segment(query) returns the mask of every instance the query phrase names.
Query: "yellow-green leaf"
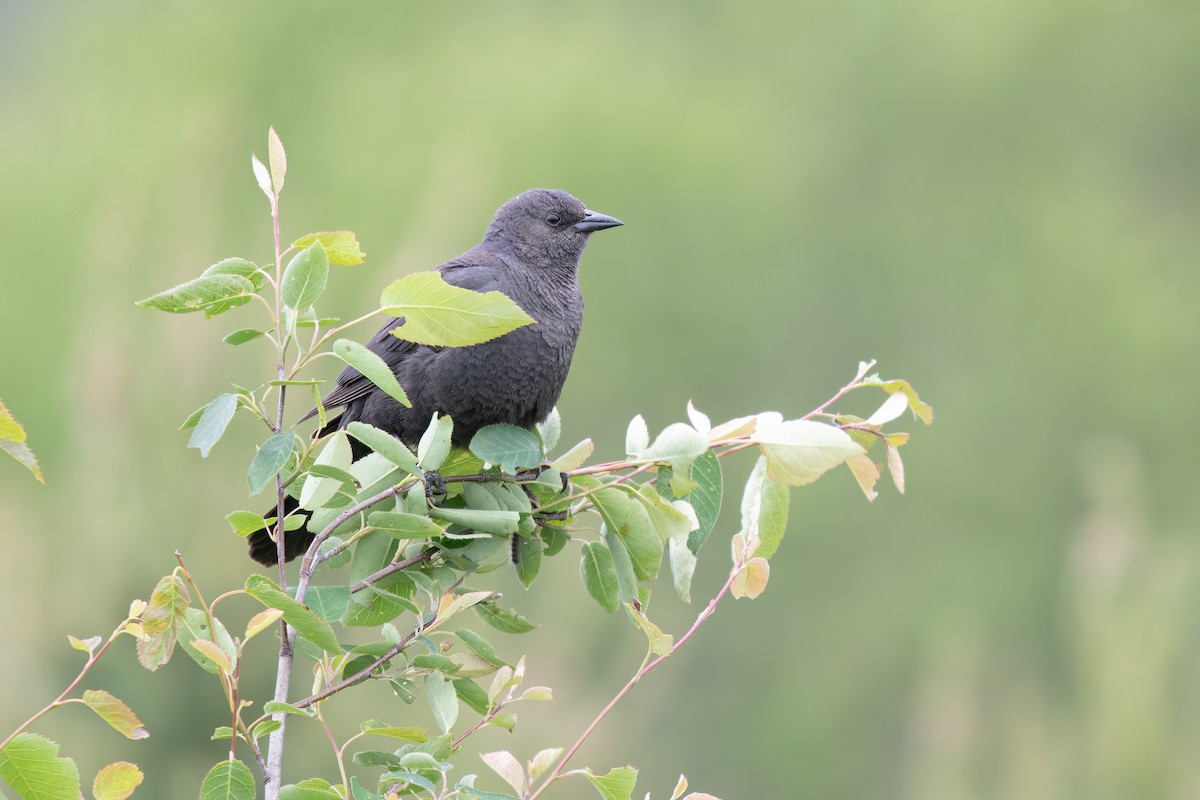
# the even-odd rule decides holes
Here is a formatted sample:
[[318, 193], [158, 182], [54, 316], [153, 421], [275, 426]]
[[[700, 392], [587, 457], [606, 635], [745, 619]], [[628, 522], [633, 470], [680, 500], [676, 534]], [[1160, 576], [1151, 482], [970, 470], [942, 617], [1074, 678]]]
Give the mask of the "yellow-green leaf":
[[510, 298], [498, 291], [476, 292], [447, 284], [438, 272], [426, 271], [411, 274], [394, 282], [383, 291], [380, 305], [385, 312], [404, 319], [404, 323], [392, 331], [393, 335], [405, 340], [427, 345], [457, 347], [473, 345], [491, 340], [535, 321]]
[[93, 710], [112, 727], [126, 737], [135, 740], [147, 738], [149, 735], [136, 715], [126, 704], [105, 690], [85, 690], [82, 696], [83, 703]]
[[143, 773], [136, 765], [125, 761], [119, 761], [107, 765], [99, 770], [93, 782], [93, 794], [94, 800], [126, 800], [143, 781]]

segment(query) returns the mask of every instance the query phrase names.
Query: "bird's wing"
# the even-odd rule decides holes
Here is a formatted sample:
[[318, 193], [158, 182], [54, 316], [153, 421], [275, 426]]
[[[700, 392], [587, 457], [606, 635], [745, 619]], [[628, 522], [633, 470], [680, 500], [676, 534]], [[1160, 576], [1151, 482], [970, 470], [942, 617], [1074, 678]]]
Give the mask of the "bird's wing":
[[[474, 291], [483, 292], [501, 289], [501, 277], [504, 266], [498, 259], [486, 253], [471, 251], [442, 265], [438, 270], [446, 283]], [[391, 334], [392, 330], [403, 323], [404, 317], [391, 317], [364, 346], [371, 351], [380, 356], [394, 373], [398, 371], [400, 363], [417, 348], [436, 349], [401, 339]], [[372, 382], [352, 367], [346, 367], [338, 377], [334, 389], [321, 401], [326, 410], [344, 406], [377, 390]], [[315, 417], [318, 411], [314, 407], [299, 422]]]

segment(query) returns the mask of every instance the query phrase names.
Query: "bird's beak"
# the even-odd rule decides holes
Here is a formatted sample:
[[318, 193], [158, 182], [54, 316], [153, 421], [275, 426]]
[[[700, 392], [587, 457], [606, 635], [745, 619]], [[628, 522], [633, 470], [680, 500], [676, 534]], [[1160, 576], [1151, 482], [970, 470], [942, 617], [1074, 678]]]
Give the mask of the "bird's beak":
[[620, 220], [600, 213], [585, 209], [585, 215], [583, 220], [573, 226], [575, 230], [587, 233], [623, 225], [624, 223]]

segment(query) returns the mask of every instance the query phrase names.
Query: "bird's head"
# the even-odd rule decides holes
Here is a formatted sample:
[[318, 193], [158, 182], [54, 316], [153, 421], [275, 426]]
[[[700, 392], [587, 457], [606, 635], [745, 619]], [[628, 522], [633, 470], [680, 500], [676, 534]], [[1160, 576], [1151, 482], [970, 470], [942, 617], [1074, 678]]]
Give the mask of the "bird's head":
[[564, 190], [530, 189], [507, 202], [499, 208], [489, 227], [484, 242], [501, 247], [519, 258], [522, 263], [542, 267], [558, 267], [575, 268], [591, 233], [624, 224], [619, 220], [587, 209], [583, 203]]

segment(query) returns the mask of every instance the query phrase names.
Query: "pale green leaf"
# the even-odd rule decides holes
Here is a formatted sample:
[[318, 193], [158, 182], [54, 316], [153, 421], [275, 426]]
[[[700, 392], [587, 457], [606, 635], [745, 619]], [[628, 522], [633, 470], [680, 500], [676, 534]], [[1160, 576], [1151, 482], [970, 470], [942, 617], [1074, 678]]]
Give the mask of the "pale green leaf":
[[505, 424], [494, 424], [482, 427], [473, 437], [469, 445], [470, 451], [488, 464], [500, 466], [501, 470], [509, 475], [514, 474], [521, 468], [538, 466], [544, 457], [541, 443], [537, 435], [525, 429]]
[[481, 759], [520, 795], [524, 796], [526, 784], [526, 776], [520, 763], [509, 751], [496, 751], [480, 754]]
[[562, 472], [569, 472], [582, 466], [591, 456], [594, 451], [594, 444], [590, 438], [580, 442], [560, 457], [551, 462], [551, 467]]
[[697, 561], [696, 556], [686, 544], [675, 539], [670, 539], [668, 543], [668, 555], [671, 568], [674, 589], [678, 597], [685, 602], [690, 602], [690, 588]]
[[419, 474], [417, 467], [417, 457], [400, 440], [383, 430], [355, 420], [347, 426], [346, 431], [349, 435], [360, 441], [395, 465], [412, 474]]
[[[323, 506], [333, 499], [343, 486], [343, 481], [311, 474], [305, 477], [299, 498], [300, 507], [310, 511]], [[345, 433], [339, 431], [330, 437], [314, 461], [314, 466], [331, 466], [343, 471], [348, 470], [352, 462], [351, 446]]]
[[265, 331], [252, 328], [244, 328], [232, 332], [223, 338], [223, 342], [235, 346], [248, 342], [265, 335]]
[[531, 781], [536, 781], [543, 774], [557, 763], [563, 752], [564, 748], [557, 747], [544, 749], [538, 752], [530, 761], [528, 765], [528, 773]]
[[[847, 460], [846, 463], [867, 499], [872, 502], [877, 498], [878, 494], [874, 487], [880, 476], [880, 469], [865, 452], [855, 455]], [[903, 399], [903, 395], [893, 395]]]
[[[208, 615], [200, 607], [188, 607], [178, 625], [178, 635], [179, 643], [193, 660], [209, 673], [217, 674], [222, 663], [231, 666], [236, 662], [237, 649], [228, 631], [219, 618], [214, 618], [216, 625], [216, 644], [213, 644]], [[215, 647], [223, 658], [215, 658], [207, 647], [196, 647], [196, 642], [207, 641], [211, 647]]]
[[649, 445], [649, 433], [647, 424], [643, 416], [639, 414], [632, 419], [627, 427], [625, 449], [628, 456], [632, 458], [640, 458], [643, 453]]
[[842, 430], [833, 426], [806, 420], [791, 420], [768, 425], [759, 425], [751, 439], [758, 444], [768, 463], [768, 473], [773, 479], [791, 486], [799, 486], [813, 482], [825, 472], [841, 464], [863, 450]]
[[764, 559], [769, 558], [775, 553], [785, 533], [790, 499], [790, 493], [788, 487], [771, 479], [768, 474], [768, 466], [765, 458], [760, 457], [750, 475], [744, 489], [741, 507], [741, 520], [742, 530], [749, 539], [757, 541], [756, 553]]
[[271, 201], [273, 209], [275, 204], [275, 196], [271, 184], [271, 176], [266, 166], [260, 161], [256, 155], [252, 155], [252, 168], [257, 184], [264, 193]]
[[736, 574], [730, 586], [730, 591], [733, 597], [739, 599], [744, 598], [755, 599], [765, 590], [770, 574], [769, 562], [765, 559], [760, 557], [754, 557], [747, 561]]
[[226, 393], [220, 395], [205, 408], [199, 419], [187, 444], [187, 448], [198, 448], [203, 459], [207, 458], [212, 448], [224, 433], [229, 423], [234, 417], [238, 404], [238, 397], [234, 394]]
[[458, 697], [452, 682], [440, 671], [433, 671], [426, 678], [426, 690], [427, 698], [432, 709], [437, 726], [444, 733], [449, 732], [456, 722], [460, 709]]
[[549, 453], [556, 447], [561, 435], [561, 417], [556, 405], [551, 410], [546, 419], [541, 422], [537, 423], [537, 428], [538, 434], [541, 438], [544, 452]]
[[286, 155], [280, 139], [272, 126], [268, 133], [268, 159], [272, 184], [275, 195], [278, 196], [283, 187], [287, 166]]
[[673, 423], [663, 430], [649, 447], [644, 449], [643, 457], [650, 460], [674, 462], [682, 459], [688, 462], [708, 450], [708, 438], [689, 425], [682, 423]]

